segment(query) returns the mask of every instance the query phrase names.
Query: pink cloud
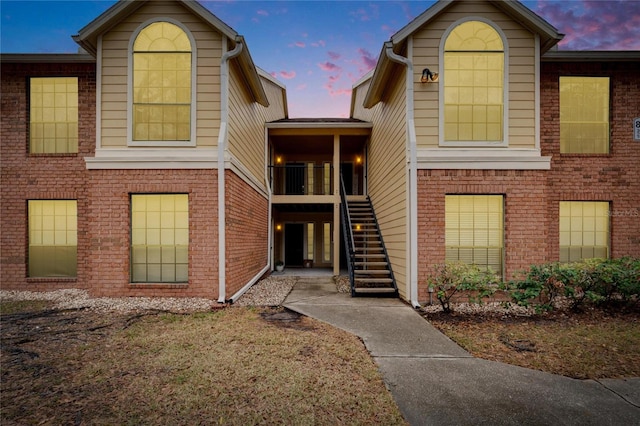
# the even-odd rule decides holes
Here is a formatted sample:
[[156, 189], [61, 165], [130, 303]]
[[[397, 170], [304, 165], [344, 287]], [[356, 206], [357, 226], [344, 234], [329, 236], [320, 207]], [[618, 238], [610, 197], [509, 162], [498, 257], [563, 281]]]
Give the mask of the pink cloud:
[[280, 71], [279, 75], [284, 79], [291, 79], [295, 78], [297, 74], [296, 73], [295, 71], [286, 71], [282, 70], [284, 71]]
[[373, 56], [370, 52], [363, 48], [359, 48], [358, 51], [360, 58], [364, 66], [364, 70], [363, 68], [364, 73], [368, 72], [369, 71], [375, 67], [377, 62], [377, 58]]
[[334, 88], [332, 83], [328, 83], [323, 86], [327, 91], [332, 98], [345, 96], [350, 97], [352, 92], [352, 90], [351, 89], [343, 88]]
[[324, 47], [326, 46], [326, 42], [323, 40], [319, 40], [319, 41], [311, 43], [311, 46], [316, 47]]
[[564, 39], [559, 43], [559, 47], [568, 50], [640, 50], [640, 13], [638, 13], [638, 2], [615, 0], [608, 1], [594, 0], [586, 0], [558, 3], [552, 3], [539, 0], [535, 11], [565, 35]]
[[297, 42], [290, 44], [289, 43], [289, 47], [293, 47], [304, 48], [306, 47], [306, 45], [305, 43], [301, 41], [297, 41]]
[[258, 15], [265, 16], [269, 16], [269, 13], [267, 11], [263, 10], [259, 10], [256, 12]]
[[341, 55], [339, 53], [330, 51], [328, 52], [327, 53], [331, 60], [336, 60], [340, 59]]
[[341, 68], [335, 64], [330, 62], [323, 62], [325, 63], [320, 63], [318, 64], [319, 68], [323, 70], [324, 71], [339, 71]]

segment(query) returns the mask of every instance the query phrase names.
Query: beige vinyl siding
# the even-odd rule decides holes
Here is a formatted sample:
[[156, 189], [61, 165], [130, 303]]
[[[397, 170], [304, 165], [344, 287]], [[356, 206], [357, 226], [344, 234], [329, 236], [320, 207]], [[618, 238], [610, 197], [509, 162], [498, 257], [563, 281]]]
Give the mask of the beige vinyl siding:
[[[407, 286], [407, 190], [406, 183], [408, 179], [406, 149], [406, 113], [405, 70], [399, 67], [401, 71], [392, 77], [391, 82], [395, 82], [394, 86], [389, 88], [384, 99], [370, 110], [358, 110], [354, 117], [374, 122], [368, 154], [368, 191], [373, 203], [390, 259], [401, 297], [408, 300]], [[369, 82], [358, 88], [356, 96], [364, 96]], [[361, 105], [362, 101], [357, 98], [357, 105]]]
[[283, 89], [267, 79], [260, 77], [269, 101], [269, 107], [264, 107], [250, 99], [247, 89], [236, 65], [230, 67], [229, 121], [228, 150], [234, 156], [246, 167], [256, 180], [264, 184], [265, 166], [265, 136], [264, 123], [284, 118], [284, 106]]
[[371, 121], [372, 114], [374, 109], [367, 109], [363, 106], [366, 95], [369, 89], [371, 83], [371, 79], [367, 79], [369, 80], [364, 81], [358, 86], [353, 89], [352, 93], [352, 97], [354, 97], [353, 106], [352, 117], [358, 119], [365, 121]]
[[222, 54], [222, 36], [178, 3], [157, 1], [147, 3], [104, 35], [102, 44], [101, 89], [101, 147], [106, 148], [121, 148], [127, 146], [127, 123], [128, 47], [133, 32], [144, 22], [150, 19], [160, 17], [170, 17], [182, 23], [191, 33], [196, 42], [197, 58], [196, 83], [197, 91], [196, 117], [196, 147], [216, 147], [220, 120], [220, 58]]
[[450, 8], [414, 33], [413, 38], [414, 86], [416, 135], [419, 148], [433, 148], [439, 145], [439, 83], [423, 84], [419, 82], [422, 70], [427, 67], [433, 72], [443, 72], [439, 59], [440, 41], [447, 29], [457, 20], [471, 16], [484, 17], [501, 29], [507, 40], [508, 48], [505, 52], [508, 62], [509, 93], [507, 98], [508, 112], [508, 131], [509, 148], [535, 148], [535, 39], [533, 34], [493, 6], [482, 2], [461, 2], [452, 4]]

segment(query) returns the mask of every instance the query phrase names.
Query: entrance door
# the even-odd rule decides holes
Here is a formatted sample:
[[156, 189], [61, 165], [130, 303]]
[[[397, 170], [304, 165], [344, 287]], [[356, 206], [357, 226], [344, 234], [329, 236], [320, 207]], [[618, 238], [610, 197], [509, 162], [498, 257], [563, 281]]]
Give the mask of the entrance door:
[[294, 223], [285, 224], [284, 240], [285, 238], [285, 262], [286, 266], [303, 266], [304, 242], [304, 224]]
[[305, 164], [300, 164], [290, 163], [286, 165], [286, 195], [304, 195], [305, 176]]
[[340, 170], [341, 174], [345, 187], [346, 195], [354, 195], [353, 186], [353, 163], [340, 163]]

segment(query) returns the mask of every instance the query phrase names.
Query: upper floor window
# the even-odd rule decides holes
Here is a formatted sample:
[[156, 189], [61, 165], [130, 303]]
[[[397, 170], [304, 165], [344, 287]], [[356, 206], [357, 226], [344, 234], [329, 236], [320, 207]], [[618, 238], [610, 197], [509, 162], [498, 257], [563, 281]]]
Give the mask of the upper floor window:
[[444, 65], [444, 141], [469, 143], [486, 142], [504, 142], [504, 70], [505, 58], [504, 45], [500, 34], [489, 24], [479, 21], [467, 21], [456, 26], [446, 38], [443, 55]]
[[30, 78], [30, 153], [78, 153], [78, 77], [47, 77], [45, 78]]
[[192, 45], [187, 33], [176, 25], [168, 22], [154, 22], [142, 29], [137, 36], [133, 45], [133, 76], [132, 141], [191, 141], [192, 71]]
[[559, 85], [560, 89], [560, 153], [587, 153], [591, 154], [600, 153], [605, 154], [609, 152], [609, 77], [560, 77]]

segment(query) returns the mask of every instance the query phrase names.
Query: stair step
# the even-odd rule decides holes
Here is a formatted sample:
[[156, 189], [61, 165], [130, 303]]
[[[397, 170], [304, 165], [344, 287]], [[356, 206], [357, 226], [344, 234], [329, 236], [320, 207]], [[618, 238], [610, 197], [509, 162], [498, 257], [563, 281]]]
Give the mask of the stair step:
[[360, 278], [357, 277], [353, 279], [356, 284], [358, 283], [381, 284], [392, 284], [393, 280], [390, 278]]
[[365, 293], [369, 294], [382, 293], [396, 293], [396, 290], [392, 287], [373, 287], [359, 288], [358, 287], [354, 288], [354, 293]]
[[387, 266], [387, 262], [386, 261], [382, 262], [370, 261], [358, 261], [353, 263], [355, 264], [353, 265], [360, 266]]
[[389, 275], [390, 273], [391, 272], [387, 269], [373, 270], [372, 269], [364, 270], [357, 269], [353, 271], [355, 275]]

